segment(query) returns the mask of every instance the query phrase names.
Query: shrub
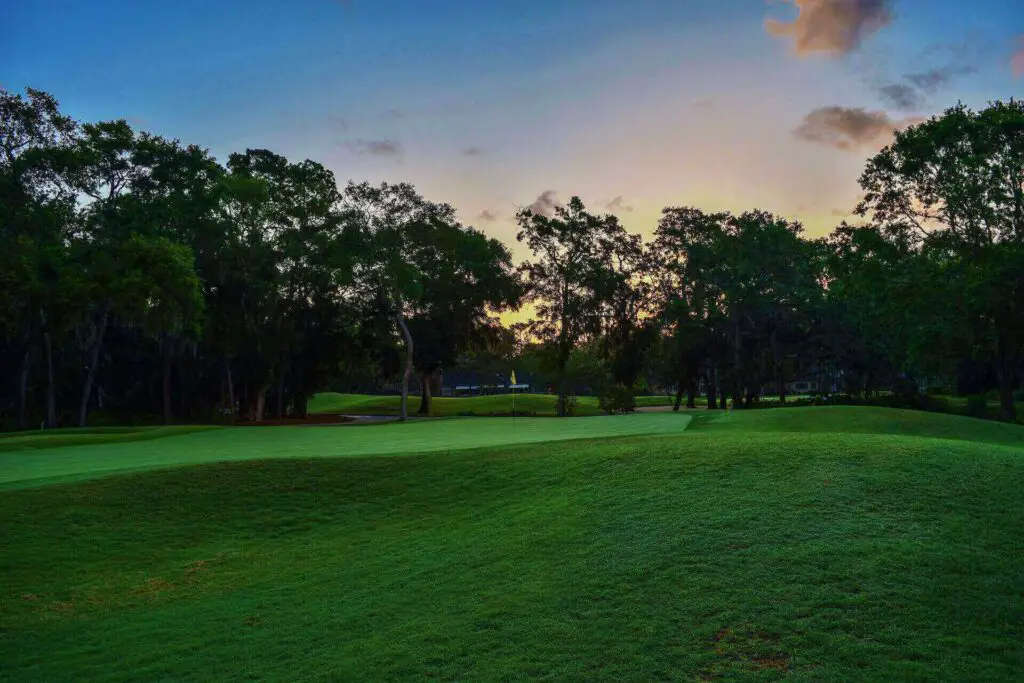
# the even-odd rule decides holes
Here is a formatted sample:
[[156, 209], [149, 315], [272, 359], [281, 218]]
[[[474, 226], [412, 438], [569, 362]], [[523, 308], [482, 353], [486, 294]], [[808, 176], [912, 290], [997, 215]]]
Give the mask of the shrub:
[[[569, 394], [566, 398], [566, 417], [571, 417], [575, 415], [577, 411], [577, 398], [575, 394]], [[557, 415], [558, 409], [558, 401], [556, 397], [553, 409], [555, 414]]]
[[981, 418], [986, 417], [988, 413], [988, 398], [984, 395], [973, 395], [968, 397], [965, 407], [965, 413], [967, 416]]
[[947, 412], [948, 406], [947, 399], [914, 392], [896, 393], [874, 397], [869, 401], [869, 405], [893, 408], [918, 410], [932, 412]]
[[615, 385], [611, 385], [600, 390], [598, 397], [598, 401], [600, 408], [608, 414], [625, 413], [634, 412], [636, 407], [636, 395], [632, 388]]

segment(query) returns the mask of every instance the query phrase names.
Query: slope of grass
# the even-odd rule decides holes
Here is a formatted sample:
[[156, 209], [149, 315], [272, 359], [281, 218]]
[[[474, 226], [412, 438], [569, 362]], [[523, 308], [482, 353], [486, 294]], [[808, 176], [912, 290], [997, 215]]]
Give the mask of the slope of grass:
[[[309, 404], [309, 413], [320, 414], [335, 413], [360, 415], [364, 414], [397, 415], [400, 408], [400, 396], [373, 396], [357, 394], [328, 393], [314, 395]], [[475, 415], [482, 416], [512, 413], [512, 394], [497, 395], [468, 397], [435, 397], [433, 401], [435, 416]], [[556, 396], [544, 394], [516, 394], [515, 399], [515, 409], [517, 413], [530, 413], [540, 416], [554, 416]], [[577, 399], [577, 416], [603, 415], [596, 397], [582, 396]], [[637, 406], [671, 405], [671, 398], [663, 396], [641, 396], [637, 398]], [[419, 408], [419, 396], [410, 396], [409, 409], [414, 413]]]
[[[906, 418], [886, 412], [819, 409], [698, 418], [685, 434], [553, 443], [398, 458], [342, 458], [236, 462], [104, 478], [90, 482], [0, 492], [0, 651], [8, 681], [240, 680], [648, 680], [1020, 680], [1024, 673], [1024, 505], [1024, 449], [994, 443], [1008, 436], [978, 431], [987, 442], [885, 433]], [[300, 430], [230, 430], [134, 444], [138, 449], [208, 438]], [[918, 424], [921, 433], [961, 434], [978, 424]], [[303, 434], [393, 430], [306, 428]], [[836, 433], [853, 424], [860, 433]]]
[[885, 408], [853, 406], [824, 406], [766, 410], [714, 411], [697, 410], [688, 413], [695, 418], [691, 429], [736, 433], [797, 432], [817, 432], [893, 434], [964, 440], [1024, 447], [1024, 429], [1017, 425], [947, 414]]
[[0, 453], [36, 449], [45, 449], [58, 447], [124, 443], [151, 440], [217, 429], [215, 426], [169, 426], [165, 427], [118, 427], [72, 428], [27, 432], [16, 432], [0, 435]]
[[53, 482], [95, 478], [113, 473], [224, 461], [258, 459], [398, 455], [561, 440], [679, 432], [685, 429], [691, 418], [687, 415], [667, 413], [620, 416], [601, 416], [560, 420], [541, 418], [454, 418], [358, 427], [311, 427], [217, 428], [170, 438], [129, 443], [113, 443], [0, 453], [0, 488], [15, 486], [35, 486]]

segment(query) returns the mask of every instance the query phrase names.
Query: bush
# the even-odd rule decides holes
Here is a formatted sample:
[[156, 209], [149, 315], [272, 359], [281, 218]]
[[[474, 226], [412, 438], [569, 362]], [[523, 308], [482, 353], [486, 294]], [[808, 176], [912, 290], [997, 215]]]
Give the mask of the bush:
[[634, 412], [636, 408], [636, 395], [632, 388], [613, 385], [601, 389], [598, 396], [599, 407], [608, 414], [624, 413]]
[[973, 395], [968, 397], [965, 407], [965, 414], [970, 417], [983, 418], [987, 416], [988, 412], [988, 397], [984, 395]]
[[1013, 398], [1015, 402], [1024, 402], [1024, 389], [1018, 390], [1013, 393]]
[[918, 410], [932, 412], [948, 412], [948, 403], [946, 399], [919, 393], [895, 393], [873, 397], [868, 404], [876, 406], [893, 408]]
[[[573, 394], [569, 394], [566, 398], [566, 417], [571, 417], [575, 415], [577, 411], [577, 397]], [[558, 415], [558, 399], [556, 398], [554, 405], [554, 414]]]

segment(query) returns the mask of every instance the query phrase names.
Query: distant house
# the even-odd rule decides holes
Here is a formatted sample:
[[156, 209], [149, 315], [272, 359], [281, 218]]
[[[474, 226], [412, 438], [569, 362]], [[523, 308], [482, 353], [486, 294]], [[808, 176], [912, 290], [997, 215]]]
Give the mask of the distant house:
[[791, 394], [800, 394], [818, 392], [819, 390], [819, 381], [815, 378], [803, 378], [786, 383], [786, 391]]
[[507, 376], [501, 375], [486, 376], [480, 373], [469, 371], [449, 371], [442, 374], [442, 396], [467, 396], [488, 395], [509, 393], [513, 390], [517, 392], [529, 392], [532, 387], [531, 378], [517, 372], [517, 384], [513, 385], [509, 382]]

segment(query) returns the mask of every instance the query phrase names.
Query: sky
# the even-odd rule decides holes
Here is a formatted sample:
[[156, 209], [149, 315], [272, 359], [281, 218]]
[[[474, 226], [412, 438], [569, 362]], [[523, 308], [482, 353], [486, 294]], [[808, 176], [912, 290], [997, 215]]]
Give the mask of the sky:
[[593, 211], [615, 213], [629, 230], [650, 234], [665, 206], [695, 206], [709, 210], [765, 209], [803, 222], [810, 236], [825, 234], [853, 209], [859, 196], [857, 180], [867, 158], [887, 143], [893, 131], [962, 101], [972, 107], [1024, 95], [1024, 0], [521, 0], [517, 2], [436, 0], [91, 0], [15, 0], [0, 11], [6, 31], [0, 46], [0, 86], [14, 91], [30, 86], [51, 92], [80, 121], [126, 118], [136, 128], [206, 147], [223, 160], [233, 151], [266, 147], [296, 162], [309, 157], [333, 169], [339, 181], [412, 182], [426, 198], [455, 205], [461, 220], [507, 242], [518, 260], [527, 256], [514, 240], [517, 207], [546, 211], [578, 194]]

